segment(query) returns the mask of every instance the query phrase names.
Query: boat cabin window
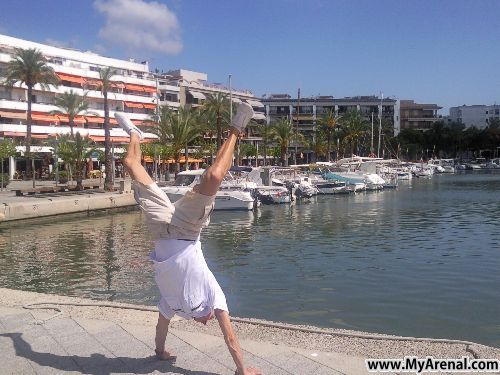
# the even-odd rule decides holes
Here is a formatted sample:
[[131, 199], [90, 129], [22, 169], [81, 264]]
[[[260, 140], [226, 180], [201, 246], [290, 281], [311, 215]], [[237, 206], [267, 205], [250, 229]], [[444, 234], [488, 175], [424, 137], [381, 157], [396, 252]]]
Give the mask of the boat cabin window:
[[178, 175], [175, 180], [173, 185], [176, 186], [190, 186], [195, 180], [197, 176], [195, 175]]

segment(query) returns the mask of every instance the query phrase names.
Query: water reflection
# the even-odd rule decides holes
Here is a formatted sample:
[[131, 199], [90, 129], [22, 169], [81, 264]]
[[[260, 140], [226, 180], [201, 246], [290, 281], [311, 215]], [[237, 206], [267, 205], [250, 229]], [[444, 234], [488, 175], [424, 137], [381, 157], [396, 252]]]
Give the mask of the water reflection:
[[[444, 337], [468, 339], [498, 346], [500, 334], [498, 315], [500, 297], [498, 293], [500, 260], [499, 253], [500, 233], [498, 229], [500, 174], [437, 176], [400, 185], [399, 189], [346, 196], [319, 196], [309, 203], [261, 207], [255, 212], [215, 212], [202, 238], [206, 259], [224, 289], [233, 314], [267, 319], [417, 336]], [[153, 245], [138, 211], [109, 215], [69, 216], [0, 226], [0, 286], [145, 304], [153, 304], [157, 293], [147, 256]]]

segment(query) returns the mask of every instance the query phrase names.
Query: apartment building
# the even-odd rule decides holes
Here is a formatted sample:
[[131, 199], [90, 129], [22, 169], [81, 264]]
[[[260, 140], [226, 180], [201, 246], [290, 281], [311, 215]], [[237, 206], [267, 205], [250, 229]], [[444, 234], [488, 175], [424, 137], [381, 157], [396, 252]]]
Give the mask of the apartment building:
[[385, 98], [384, 99], [373, 96], [362, 96], [339, 98], [335, 98], [332, 96], [319, 96], [307, 98], [293, 98], [287, 94], [271, 94], [262, 99], [262, 103], [265, 105], [268, 122], [271, 122], [283, 117], [288, 117], [297, 126], [299, 131], [306, 136], [311, 136], [315, 130], [319, 120], [328, 110], [333, 110], [339, 114], [342, 115], [351, 110], [357, 110], [369, 121], [373, 118], [376, 124], [381, 110], [383, 120], [386, 119], [394, 125], [394, 131], [397, 135], [400, 129], [399, 108], [399, 100]]
[[251, 105], [256, 113], [254, 120], [265, 120], [264, 104], [259, 99], [255, 97], [251, 91], [238, 89], [225, 84], [217, 83], [209, 83], [207, 73], [191, 71], [184, 69], [172, 70], [158, 76], [160, 99], [160, 105], [166, 104], [163, 99], [174, 99], [176, 98], [168, 89], [168, 87], [178, 87], [178, 100], [181, 107], [188, 105], [194, 107], [202, 106], [209, 96], [221, 93], [232, 98], [233, 103], [238, 103], [245, 101]]
[[[290, 119], [301, 134], [308, 138], [312, 138], [321, 117], [329, 110], [333, 110], [341, 116], [351, 110], [358, 110], [366, 120], [373, 123], [375, 129], [378, 129], [379, 117], [380, 112], [383, 120], [385, 119], [393, 124], [395, 136], [400, 132], [400, 101], [396, 99], [386, 98], [381, 98], [374, 96], [361, 96], [338, 98], [331, 96], [320, 96], [305, 98], [293, 98], [287, 94], [271, 94], [265, 96], [261, 101], [265, 105], [268, 124], [280, 118], [286, 117]], [[297, 150], [303, 154], [309, 152], [304, 149]]]
[[457, 107], [450, 107], [450, 111], [449, 120], [463, 123], [467, 127], [471, 127], [473, 126], [479, 129], [483, 129], [487, 127], [492, 120], [500, 120], [500, 105], [494, 104], [496, 105], [464, 105]]
[[435, 104], [422, 104], [416, 103], [412, 100], [400, 100], [400, 123], [401, 129], [408, 129], [410, 128], [424, 131], [430, 129], [435, 122], [443, 119], [438, 116], [438, 111], [443, 108]]

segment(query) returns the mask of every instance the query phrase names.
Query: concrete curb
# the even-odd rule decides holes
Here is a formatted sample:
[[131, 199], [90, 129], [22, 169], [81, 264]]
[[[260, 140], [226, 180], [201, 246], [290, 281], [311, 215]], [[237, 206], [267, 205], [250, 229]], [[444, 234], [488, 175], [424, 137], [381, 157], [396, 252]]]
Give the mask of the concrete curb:
[[64, 196], [44, 197], [31, 198], [33, 197], [21, 197], [18, 199], [13, 199], [9, 202], [3, 202], [0, 206], [0, 222], [35, 218], [56, 215], [75, 213], [118, 208], [122, 207], [135, 206], [136, 202], [132, 193], [102, 193], [98, 192], [94, 193], [84, 193]]

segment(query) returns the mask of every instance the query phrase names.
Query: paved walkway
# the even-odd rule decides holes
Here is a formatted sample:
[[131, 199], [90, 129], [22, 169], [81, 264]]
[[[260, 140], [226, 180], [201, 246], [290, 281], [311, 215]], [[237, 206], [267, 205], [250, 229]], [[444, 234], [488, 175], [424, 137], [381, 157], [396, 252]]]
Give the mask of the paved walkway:
[[[126, 304], [105, 302], [113, 307], [73, 306], [67, 304], [94, 304], [98, 301], [79, 298], [51, 295], [0, 288], [0, 374], [42, 374], [71, 373], [100, 374], [159, 373], [189, 375], [200, 375], [233, 374], [235, 367], [216, 322], [211, 320], [206, 326], [190, 321], [177, 319], [171, 323], [166, 343], [167, 349], [177, 356], [176, 362], [158, 361], [153, 355], [155, 326], [158, 312], [125, 309]], [[330, 330], [321, 334], [306, 332], [308, 327], [298, 326], [307, 329], [294, 330], [294, 326], [274, 328], [261, 321], [243, 322], [236, 320], [234, 325], [243, 350], [246, 365], [257, 367], [266, 375], [288, 375], [367, 374], [364, 358], [402, 358], [406, 356], [445, 358], [500, 358], [500, 349], [477, 344], [465, 345], [458, 343], [430, 342], [407, 339], [396, 341], [387, 336], [377, 339], [359, 338], [360, 332], [351, 331], [348, 336], [342, 336], [339, 330]], [[23, 309], [24, 304], [46, 303], [51, 302], [63, 311], [57, 315], [54, 309], [33, 310]], [[131, 306], [135, 308], [152, 309], [144, 306]]]
[[[177, 355], [176, 362], [160, 361], [152, 356], [154, 347], [154, 324], [157, 314], [150, 312], [135, 312], [115, 310], [115, 315], [133, 315], [132, 319], [114, 321], [108, 318], [97, 319], [96, 307], [78, 307], [78, 314], [68, 313], [70, 306], [60, 306], [65, 312], [60, 316], [44, 321], [55, 314], [54, 310], [27, 310], [20, 307], [0, 305], [0, 358], [2, 374], [46, 374], [63, 373], [110, 374], [136, 373], [140, 374], [157, 373], [192, 375], [197, 374], [233, 374], [235, 367], [223, 339], [206, 333], [177, 328], [173, 322], [167, 338], [167, 348]], [[363, 358], [340, 354], [314, 351], [266, 342], [240, 339], [246, 364], [261, 369], [264, 374], [313, 374], [317, 375], [336, 374], [365, 374]], [[45, 296], [45, 300], [54, 300], [54, 296]]]

